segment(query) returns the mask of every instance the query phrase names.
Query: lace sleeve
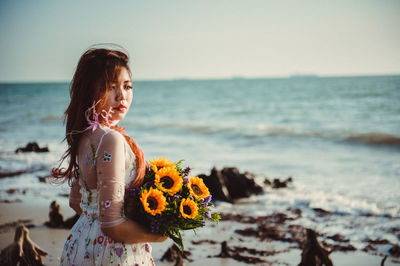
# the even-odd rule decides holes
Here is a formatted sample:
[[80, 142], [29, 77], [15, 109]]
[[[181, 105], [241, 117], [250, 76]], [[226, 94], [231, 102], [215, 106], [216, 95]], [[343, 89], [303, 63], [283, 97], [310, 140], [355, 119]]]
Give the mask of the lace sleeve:
[[101, 139], [96, 154], [97, 187], [99, 195], [98, 201], [99, 207], [99, 217], [100, 223], [103, 228], [116, 226], [125, 220], [123, 209], [123, 204], [125, 188], [125, 146], [123, 137], [118, 132], [112, 131], [104, 134]]

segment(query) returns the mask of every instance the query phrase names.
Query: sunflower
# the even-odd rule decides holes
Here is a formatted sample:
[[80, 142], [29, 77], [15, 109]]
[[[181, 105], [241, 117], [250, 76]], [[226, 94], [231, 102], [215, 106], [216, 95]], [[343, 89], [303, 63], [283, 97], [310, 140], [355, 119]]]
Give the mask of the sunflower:
[[188, 186], [190, 193], [190, 195], [196, 198], [197, 199], [203, 199], [209, 196], [210, 194], [210, 193], [206, 185], [204, 184], [203, 179], [202, 179], [198, 177], [190, 177]]
[[151, 161], [150, 162], [150, 166], [152, 170], [156, 173], [161, 169], [167, 167], [175, 167], [174, 163], [173, 163], [169, 160], [163, 157], [164, 158], [160, 158], [162, 159], [155, 158]]
[[178, 192], [179, 192], [182, 187], [183, 183], [183, 179], [182, 178], [176, 170], [172, 167], [169, 167], [165, 168], [165, 167], [161, 169], [155, 174], [155, 179], [154, 183], [158, 188], [164, 192], [169, 193], [171, 196]]
[[161, 191], [157, 189], [150, 188], [150, 190], [144, 190], [140, 198], [141, 201], [144, 208], [146, 212], [151, 214], [152, 215], [161, 214], [164, 210], [167, 204], [166, 199]]
[[188, 198], [187, 199], [183, 199], [180, 205], [180, 212], [184, 219], [191, 219], [195, 218], [198, 214], [198, 207], [196, 203], [192, 200]]

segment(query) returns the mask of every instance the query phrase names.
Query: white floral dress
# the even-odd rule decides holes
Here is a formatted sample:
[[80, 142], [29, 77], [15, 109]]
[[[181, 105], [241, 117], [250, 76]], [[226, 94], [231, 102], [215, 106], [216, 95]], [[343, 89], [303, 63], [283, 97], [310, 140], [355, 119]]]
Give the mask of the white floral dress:
[[60, 260], [60, 265], [155, 265], [151, 253], [151, 247], [149, 243], [127, 244], [117, 242], [103, 234], [101, 227], [111, 227], [119, 224], [126, 220], [123, 211], [123, 202], [125, 189], [134, 179], [136, 175], [136, 164], [135, 157], [129, 146], [121, 134], [106, 127], [100, 127], [81, 139], [78, 154], [78, 162], [80, 174], [79, 181], [74, 184], [71, 190], [70, 201], [79, 201], [83, 213], [68, 234]]

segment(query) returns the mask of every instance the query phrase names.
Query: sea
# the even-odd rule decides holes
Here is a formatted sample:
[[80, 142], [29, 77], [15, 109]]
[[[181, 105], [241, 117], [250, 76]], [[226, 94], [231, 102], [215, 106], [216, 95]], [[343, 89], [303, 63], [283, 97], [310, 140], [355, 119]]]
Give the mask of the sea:
[[[263, 194], [250, 197], [245, 204], [218, 203], [222, 211], [259, 216], [294, 208], [302, 210], [302, 219], [295, 221], [307, 227], [329, 234], [341, 233], [359, 250], [366, 246], [366, 239], [387, 239], [390, 243], [400, 245], [400, 117], [400, 75], [387, 76], [362, 76], [338, 77], [298, 76], [279, 78], [192, 80], [188, 79], [145, 81], [134, 81], [134, 100], [126, 118], [119, 124], [126, 127], [126, 132], [138, 142], [148, 159], [166, 157], [175, 162], [184, 159], [184, 164], [193, 168], [193, 175], [209, 174], [212, 168], [236, 167], [242, 172], [248, 171], [255, 174], [257, 182], [266, 188]], [[4, 83], [0, 85], [0, 172], [26, 170], [26, 174], [0, 179], [0, 201], [10, 200], [49, 205], [53, 199], [66, 204], [67, 184], [57, 185], [40, 182], [38, 177], [48, 175], [51, 168], [58, 165], [59, 160], [66, 148], [64, 119], [63, 114], [69, 102], [69, 82], [59, 83]], [[50, 149], [49, 153], [15, 153], [16, 149], [34, 141]], [[276, 190], [264, 185], [263, 180], [292, 177], [293, 181], [289, 188]], [[318, 219], [315, 213], [316, 208], [332, 213], [328, 218]], [[17, 193], [10, 193], [9, 189], [17, 189]]]

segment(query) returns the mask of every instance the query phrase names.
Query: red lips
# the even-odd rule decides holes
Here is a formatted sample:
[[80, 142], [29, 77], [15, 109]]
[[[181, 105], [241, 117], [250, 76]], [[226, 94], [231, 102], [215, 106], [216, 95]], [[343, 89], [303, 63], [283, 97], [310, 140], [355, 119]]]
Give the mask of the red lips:
[[128, 107], [123, 104], [120, 104], [120, 105], [112, 109], [122, 112], [125, 111], [127, 108]]

